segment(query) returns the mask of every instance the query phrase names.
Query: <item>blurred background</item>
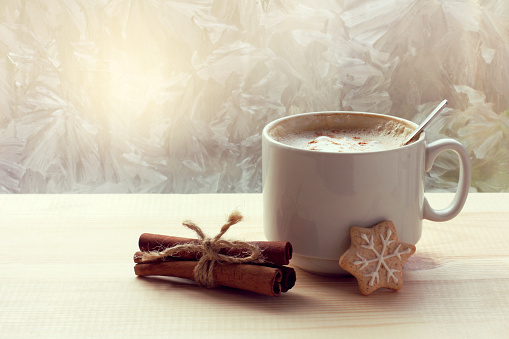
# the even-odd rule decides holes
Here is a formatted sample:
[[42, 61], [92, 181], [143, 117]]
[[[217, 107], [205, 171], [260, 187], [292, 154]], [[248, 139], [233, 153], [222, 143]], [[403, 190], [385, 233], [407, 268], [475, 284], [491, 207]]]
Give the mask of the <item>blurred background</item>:
[[[170, 193], [261, 192], [261, 132], [265, 124], [277, 118], [303, 112], [327, 110], [351, 110], [384, 113], [420, 122], [444, 98], [450, 103], [426, 134], [429, 141], [449, 136], [463, 143], [470, 153], [473, 168], [472, 191], [509, 191], [509, 2], [505, 0], [215, 0], [1, 0], [0, 5], [0, 190], [4, 193]], [[447, 191], [455, 189], [457, 178], [457, 159], [455, 154], [443, 153], [426, 179], [427, 191]]]

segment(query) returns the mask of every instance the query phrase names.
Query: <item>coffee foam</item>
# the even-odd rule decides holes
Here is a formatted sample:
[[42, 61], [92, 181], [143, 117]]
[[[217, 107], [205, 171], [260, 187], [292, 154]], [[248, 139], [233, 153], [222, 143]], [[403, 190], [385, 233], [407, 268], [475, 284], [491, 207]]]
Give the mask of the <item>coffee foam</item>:
[[363, 113], [323, 113], [314, 115], [301, 116], [281, 121], [269, 131], [269, 135], [276, 140], [290, 146], [305, 149], [326, 152], [368, 152], [385, 150], [400, 147], [408, 135], [416, 128], [412, 125], [388, 116], [363, 114]]

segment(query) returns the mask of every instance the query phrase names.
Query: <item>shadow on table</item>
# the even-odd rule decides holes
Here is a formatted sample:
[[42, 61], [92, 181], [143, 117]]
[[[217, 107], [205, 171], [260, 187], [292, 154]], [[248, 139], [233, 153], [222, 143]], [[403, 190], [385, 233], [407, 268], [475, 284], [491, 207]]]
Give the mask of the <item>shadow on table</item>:
[[401, 302], [401, 298], [409, 297], [404, 291], [394, 291], [386, 289], [379, 290], [368, 296], [361, 295], [358, 289], [357, 281], [352, 276], [340, 277], [331, 277], [312, 274], [296, 268], [297, 276], [297, 283], [291, 290], [276, 297], [267, 296], [236, 289], [224, 287], [209, 289], [200, 287], [192, 281], [185, 279], [169, 277], [138, 277], [136, 281], [158, 295], [159, 301], [166, 299], [173, 302], [174, 293], [179, 293], [176, 297], [180, 299], [185, 298], [187, 303], [196, 303], [196, 307], [200, 307], [200, 304], [216, 303], [218, 308], [227, 307], [247, 307], [253, 312], [259, 312], [281, 314], [294, 314], [314, 312], [318, 309], [325, 313], [343, 314], [347, 316], [352, 309], [375, 313], [401, 307], [408, 304]]
[[[427, 253], [418, 253], [404, 265], [404, 287], [400, 290], [380, 289], [367, 296], [360, 294], [356, 278], [349, 276], [333, 277], [313, 274], [295, 267], [297, 277], [296, 284], [292, 289], [278, 297], [273, 297], [226, 287], [221, 287], [210, 289], [200, 287], [194, 282], [186, 279], [169, 277], [139, 277], [134, 280], [142, 292], [143, 298], [159, 307], [171, 307], [172, 305], [185, 303], [189, 309], [206, 310], [213, 310], [219, 314], [222, 312], [230, 314], [234, 309], [241, 316], [255, 315], [260, 316], [283, 316], [277, 319], [285, 319], [287, 315], [294, 319], [315, 318], [320, 322], [340, 317], [343, 324], [355, 324], [359, 326], [380, 321], [382, 313], [384, 319], [391, 319], [396, 322], [403, 321], [400, 316], [405, 313], [405, 317], [419, 317], [427, 303], [423, 295], [422, 274], [427, 275], [426, 271], [441, 267], [445, 263], [434, 259]], [[357, 317], [362, 313], [362, 318]]]

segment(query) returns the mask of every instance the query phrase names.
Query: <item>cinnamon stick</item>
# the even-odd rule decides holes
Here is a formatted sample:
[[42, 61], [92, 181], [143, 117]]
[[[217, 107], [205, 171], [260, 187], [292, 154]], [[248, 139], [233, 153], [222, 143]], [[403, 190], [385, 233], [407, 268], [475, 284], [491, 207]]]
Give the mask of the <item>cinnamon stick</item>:
[[282, 270], [281, 288], [281, 292], [286, 292], [294, 286], [296, 282], [296, 274], [294, 269], [290, 267], [284, 266], [279, 266], [281, 267], [277, 267]]
[[[271, 296], [279, 296], [282, 290], [281, 286], [282, 274], [281, 269], [277, 268], [257, 265], [243, 264], [217, 264], [214, 268], [214, 282], [218, 285], [241, 289]], [[136, 276], [150, 276], [154, 275], [161, 276], [170, 276], [194, 280], [194, 270], [198, 262], [196, 261], [174, 260], [169, 261], [153, 263], [136, 264], [134, 268]]]
[[[281, 292], [286, 292], [294, 286], [296, 281], [296, 275], [295, 270], [291, 267], [275, 265], [269, 265], [267, 266], [280, 269], [282, 273], [281, 286]], [[156, 259], [149, 261], [142, 261], [143, 252], [137, 251], [134, 255], [134, 262], [138, 264], [143, 263], [159, 263], [180, 260], [173, 258], [169, 257], [165, 257]], [[252, 265], [258, 265], [257, 263]]]
[[[258, 246], [262, 251], [263, 258], [266, 263], [281, 266], [288, 265], [292, 256], [292, 246], [290, 242], [268, 241], [258, 241], [256, 242], [247, 242], [250, 244]], [[139, 237], [139, 247], [142, 252], [155, 251], [161, 251], [167, 248], [182, 244], [195, 243], [199, 243], [200, 241], [196, 239], [145, 233]], [[218, 253], [226, 255], [238, 257], [244, 257], [248, 255], [247, 250], [230, 248], [232, 249], [223, 249]], [[197, 260], [201, 257], [201, 253], [192, 253], [183, 251], [175, 254], [174, 256], [183, 259]]]

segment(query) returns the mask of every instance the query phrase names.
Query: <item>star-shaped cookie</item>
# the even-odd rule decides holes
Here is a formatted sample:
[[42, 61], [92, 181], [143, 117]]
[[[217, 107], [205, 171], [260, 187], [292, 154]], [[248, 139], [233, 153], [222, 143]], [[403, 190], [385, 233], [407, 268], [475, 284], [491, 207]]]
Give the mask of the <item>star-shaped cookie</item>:
[[392, 221], [386, 220], [370, 228], [356, 227], [351, 227], [350, 232], [351, 244], [348, 250], [340, 257], [339, 264], [344, 270], [352, 274], [358, 281], [360, 292], [364, 295], [368, 295], [378, 289], [384, 287], [395, 290], [401, 289], [403, 284], [402, 271], [402, 267], [405, 262], [416, 250], [415, 246], [399, 241], [396, 229]]

